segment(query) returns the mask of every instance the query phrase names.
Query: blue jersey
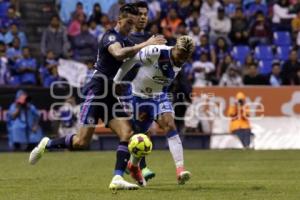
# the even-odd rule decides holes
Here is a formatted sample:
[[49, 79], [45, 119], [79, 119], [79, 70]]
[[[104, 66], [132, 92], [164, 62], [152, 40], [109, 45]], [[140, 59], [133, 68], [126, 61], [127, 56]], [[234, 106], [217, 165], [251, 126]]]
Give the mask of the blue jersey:
[[128, 37], [123, 36], [118, 32], [114, 29], [111, 29], [106, 32], [103, 36], [98, 45], [98, 49], [97, 60], [95, 66], [96, 69], [103, 74], [106, 75], [109, 80], [113, 80], [113, 79], [119, 68], [122, 65], [123, 61], [119, 61], [112, 56], [108, 50], [108, 47], [113, 44], [117, 42], [121, 44], [122, 47], [131, 46], [133, 46], [133, 44], [128, 38]]
[[152, 36], [147, 32], [142, 32], [144, 33], [132, 33], [129, 35], [129, 39], [135, 44], [139, 44], [146, 41], [147, 40]]

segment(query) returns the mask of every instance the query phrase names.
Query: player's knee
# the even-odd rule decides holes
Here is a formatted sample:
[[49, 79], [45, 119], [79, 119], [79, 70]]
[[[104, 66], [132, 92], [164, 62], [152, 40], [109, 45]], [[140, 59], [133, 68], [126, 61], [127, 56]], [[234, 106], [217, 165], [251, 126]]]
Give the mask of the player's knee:
[[73, 140], [73, 148], [76, 149], [86, 149], [88, 146], [88, 142], [84, 140], [76, 138], [76, 139]]
[[172, 131], [176, 131], [176, 125], [174, 123], [170, 122], [166, 123], [162, 128], [164, 133], [166, 134]]

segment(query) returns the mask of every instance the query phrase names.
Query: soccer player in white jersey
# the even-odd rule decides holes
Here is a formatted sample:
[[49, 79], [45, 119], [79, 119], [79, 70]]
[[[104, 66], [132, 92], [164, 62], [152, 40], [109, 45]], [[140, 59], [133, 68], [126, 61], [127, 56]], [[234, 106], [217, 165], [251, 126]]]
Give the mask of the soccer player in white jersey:
[[[167, 90], [170, 85], [180, 70], [182, 66], [189, 58], [193, 52], [195, 44], [190, 36], [180, 36], [177, 40], [175, 46], [153, 45], [146, 47], [141, 50], [132, 58], [123, 64], [117, 73], [114, 79], [115, 82], [121, 82], [126, 73], [138, 62], [141, 66], [136, 77], [132, 82], [132, 92], [133, 96], [132, 100], [133, 116], [133, 126], [141, 132], [146, 132], [154, 120], [166, 134], [170, 151], [175, 162], [177, 179], [179, 184], [183, 184], [190, 179], [191, 173], [184, 169], [183, 149], [181, 140], [178, 134], [173, 115], [174, 113], [171, 101], [168, 99]], [[142, 178], [141, 171], [139, 168], [139, 159], [132, 155], [128, 165], [131, 172], [135, 172], [135, 174], [130, 174], [140, 183]]]

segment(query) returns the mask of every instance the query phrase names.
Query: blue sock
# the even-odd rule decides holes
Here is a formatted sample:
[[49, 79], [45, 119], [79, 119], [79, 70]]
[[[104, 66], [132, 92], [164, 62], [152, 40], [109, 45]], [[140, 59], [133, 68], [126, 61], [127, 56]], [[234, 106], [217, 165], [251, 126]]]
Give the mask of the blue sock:
[[115, 168], [114, 175], [118, 175], [123, 176], [124, 173], [127, 167], [127, 163], [130, 157], [130, 154], [128, 150], [128, 142], [120, 142], [118, 147], [117, 150], [116, 156], [117, 158]]
[[59, 149], [66, 149], [66, 148], [71, 150], [72, 148], [72, 142], [73, 136], [76, 134], [70, 134], [68, 135], [60, 138], [54, 139], [50, 139], [46, 146], [46, 149], [50, 150]]
[[170, 138], [178, 134], [179, 133], [175, 130], [171, 131], [170, 131], [166, 134], [167, 138]]

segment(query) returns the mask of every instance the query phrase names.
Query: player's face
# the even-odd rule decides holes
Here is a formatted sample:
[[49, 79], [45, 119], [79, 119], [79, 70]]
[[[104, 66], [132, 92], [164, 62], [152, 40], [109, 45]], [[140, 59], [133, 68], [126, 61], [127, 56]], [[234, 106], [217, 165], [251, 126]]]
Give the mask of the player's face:
[[148, 12], [147, 8], [138, 8], [138, 14], [137, 21], [136, 25], [137, 29], [145, 29], [146, 26], [148, 21]]
[[128, 35], [130, 32], [133, 26], [136, 22], [136, 16], [131, 14], [128, 14], [128, 16], [123, 18], [119, 20], [120, 30], [124, 35]]
[[189, 54], [186, 53], [186, 52], [176, 48], [174, 48], [174, 63], [177, 67], [181, 67], [189, 58]]

